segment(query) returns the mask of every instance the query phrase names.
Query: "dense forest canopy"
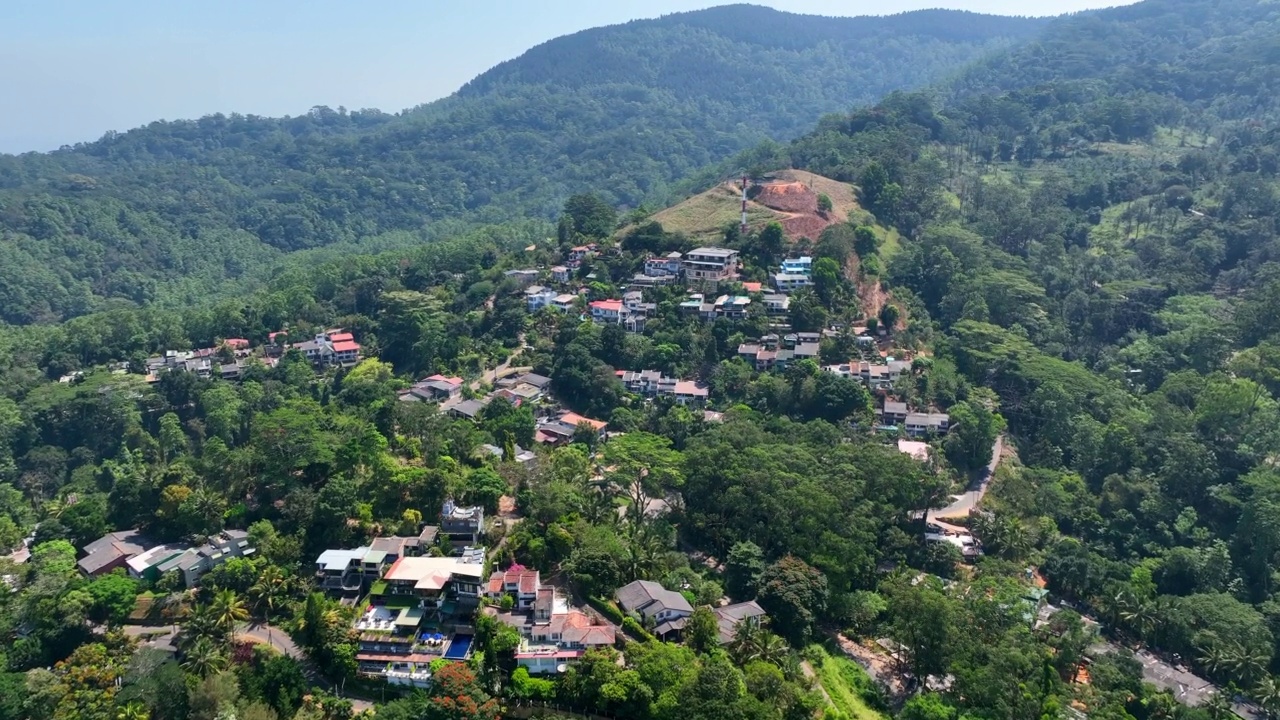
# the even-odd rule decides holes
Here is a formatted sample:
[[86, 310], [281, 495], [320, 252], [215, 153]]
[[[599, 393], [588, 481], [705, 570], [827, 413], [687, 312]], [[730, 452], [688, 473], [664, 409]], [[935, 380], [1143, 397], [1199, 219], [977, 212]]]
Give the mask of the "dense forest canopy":
[[[549, 701], [581, 711], [648, 720], [736, 717], [789, 720], [899, 717], [903, 720], [1067, 720], [1079, 709], [1106, 720], [1220, 720], [1234, 699], [1256, 701], [1259, 716], [1280, 716], [1280, 233], [1280, 115], [1272, 97], [1278, 6], [1241, 0], [1148, 0], [1138, 5], [1053, 20], [1034, 41], [973, 64], [929, 92], [895, 92], [784, 143], [762, 143], [706, 173], [801, 168], [856, 185], [859, 210], [789, 247], [780, 225], [725, 230], [723, 243], [743, 256], [741, 293], [792, 252], [813, 254], [813, 287], [796, 291], [785, 319], [795, 330], [826, 330], [815, 359], [764, 370], [745, 362], [740, 348], [772, 329], [764, 311], [705, 320], [683, 313], [684, 287], [652, 287], [642, 297], [654, 306], [642, 332], [589, 321], [585, 302], [613, 298], [653, 254], [690, 250], [694, 240], [628, 212], [621, 194], [572, 195], [553, 229], [547, 207], [530, 203], [535, 219], [476, 230], [383, 236], [380, 254], [340, 254], [341, 243], [299, 252], [258, 291], [174, 311], [157, 305], [100, 308], [84, 293], [83, 317], [0, 333], [0, 546], [34, 532], [34, 558], [21, 569], [4, 565], [19, 591], [1, 595], [0, 718], [60, 718], [93, 706], [102, 718], [138, 705], [154, 717], [213, 718], [219, 703], [258, 717], [348, 719], [348, 707], [308, 708], [298, 666], [228, 646], [238, 596], [252, 598], [254, 618], [287, 624], [326, 678], [353, 681], [351, 617], [305, 584], [316, 552], [415, 528], [448, 497], [497, 511], [505, 494], [517, 508], [490, 560], [541, 570], [620, 624], [625, 654], [593, 649], [554, 681], [514, 670], [512, 633], [478, 617], [475, 658], [442, 674], [431, 690], [383, 704], [379, 718], [496, 717], [499, 702]], [[74, 574], [75, 547], [107, 530], [136, 525], [167, 540], [247, 527], [262, 553], [205, 579], [178, 639], [184, 662], [141, 673], [126, 639], [91, 632], [92, 623], [119, 624], [137, 591], [166, 592], [164, 582]], [[305, 120], [244, 121], [292, 163], [274, 209], [305, 200], [322, 212], [335, 207], [302, 187], [328, 177], [325, 163], [288, 147], [299, 138], [351, 148], [445, 118], [463, 133], [465, 101], [516, 87], [511, 113], [573, 88], [619, 88], [620, 59], [550, 79], [550, 44], [479, 79], [455, 98], [400, 117], [318, 111]], [[546, 378], [558, 404], [607, 423], [608, 436], [580, 424], [571, 442], [518, 466], [514, 448], [535, 438], [535, 413], [526, 406], [492, 402], [472, 421], [398, 399], [408, 384], [434, 373], [465, 377], [467, 398], [486, 389], [485, 370], [515, 357]], [[197, 131], [166, 125], [182, 142], [147, 144], [148, 129], [61, 154], [7, 160], [12, 193], [34, 206], [64, 203], [39, 217], [50, 242], [66, 227], [106, 232], [74, 211], [113, 146], [136, 161], [198, 141]], [[147, 355], [244, 337], [257, 347], [282, 328], [302, 338], [335, 326], [355, 333], [367, 358], [352, 367], [315, 369], [292, 350], [272, 366], [250, 362], [238, 383], [174, 371], [144, 382]], [[755, 598], [771, 619], [719, 645], [715, 616], [699, 606], [677, 646], [609, 603], [612, 591], [636, 579], [655, 581], [700, 606]], [[806, 48], [789, 15], [768, 43], [756, 25], [769, 11], [733, 8], [575, 35], [611, 59], [610, 32], [650, 33], [671, 23], [674, 48], [759, 41], [763, 54]], [[926, 542], [927, 517], [996, 461], [979, 513], [963, 519], [984, 553], [970, 566], [949, 542]], [[912, 407], [946, 409], [953, 427], [918, 461], [874, 415], [891, 397]], [[530, 309], [511, 270], [552, 267], [589, 242], [596, 247], [561, 288], [581, 293], [568, 312]], [[853, 328], [910, 360], [893, 386], [876, 388], [823, 369], [861, 353]], [[713, 413], [631, 392], [617, 372], [650, 368], [704, 384]], [[1144, 685], [1144, 664], [1121, 646], [1141, 649], [1218, 685], [1197, 700]], [[372, 184], [349, 196], [379, 212], [423, 215], [408, 187]], [[653, 77], [684, 79], [657, 92], [698, 106], [697, 79], [657, 66]], [[31, 196], [41, 163], [66, 163], [84, 172]], [[169, 222], [170, 211], [137, 211], [121, 196], [113, 222]], [[859, 647], [883, 663], [880, 686], [843, 653]], [[836, 24], [812, 35], [829, 48], [861, 31]], [[1073, 608], [1045, 616], [1036, 584]], [[919, 13], [918, 33], [964, 16]], [[135, 174], [135, 188], [178, 203], [171, 187], [149, 187]], [[219, 219], [225, 195], [209, 191], [207, 214]], [[333, 211], [333, 229], [370, 217]], [[255, 196], [215, 170], [216, 187]], [[723, 34], [696, 40], [711, 17]], [[174, 170], [174, 187], [205, 187]], [[197, 154], [169, 168], [203, 169]], [[534, 155], [546, 128], [524, 137]]]
[[808, 128], [821, 114], [875, 101], [887, 91], [925, 85], [975, 58], [1026, 38], [1044, 22], [937, 10], [882, 18], [827, 18], [793, 15], [752, 6], [732, 6], [591, 30], [553, 40], [478, 77], [455, 95], [399, 114], [320, 108], [300, 117], [277, 119], [236, 115], [157, 123], [51, 153], [0, 157], [0, 320], [15, 324], [56, 321], [102, 307], [105, 299], [186, 304], [238, 289], [290, 252], [327, 246], [386, 248], [435, 239], [456, 228], [437, 226], [442, 219], [495, 222], [530, 216], [551, 219], [569, 194], [594, 189], [624, 207], [662, 201], [675, 181], [767, 138], [788, 139]]

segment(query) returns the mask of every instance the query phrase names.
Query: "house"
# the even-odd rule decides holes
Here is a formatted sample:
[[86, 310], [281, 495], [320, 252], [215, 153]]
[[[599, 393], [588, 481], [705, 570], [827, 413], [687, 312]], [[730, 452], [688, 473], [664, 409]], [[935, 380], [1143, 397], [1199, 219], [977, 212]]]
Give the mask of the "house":
[[459, 419], [477, 420], [487, 404], [487, 401], [477, 400], [465, 400], [448, 407], [447, 412], [452, 416]]
[[737, 320], [746, 319], [748, 312], [748, 308], [752, 302], [751, 298], [747, 296], [735, 296], [723, 295], [718, 297], [714, 304], [716, 317], [723, 317]]
[[542, 395], [542, 391], [536, 387], [528, 384], [518, 383], [505, 388], [500, 389], [492, 393], [491, 397], [501, 398], [506, 400], [514, 405], [518, 406], [526, 402], [533, 402], [539, 399]]
[[571, 412], [566, 412], [558, 416], [539, 420], [535, 436], [540, 443], [556, 446], [572, 442], [581, 426], [585, 426], [596, 433], [598, 438], [603, 438], [607, 422], [590, 419]]
[[495, 603], [499, 602], [504, 595], [513, 596], [513, 608], [517, 610], [532, 610], [541, 585], [539, 571], [535, 569], [527, 569], [519, 565], [513, 565], [506, 571], [496, 571], [490, 576], [485, 589], [485, 597]]
[[749, 601], [724, 606], [713, 610], [718, 622], [720, 644], [727, 644], [733, 640], [738, 626], [742, 623], [752, 619], [762, 623], [767, 619], [767, 613], [756, 601]]
[[770, 315], [786, 315], [791, 312], [791, 298], [779, 292], [769, 292], [764, 294], [764, 311]]
[[571, 272], [569, 268], [562, 265], [551, 267], [550, 273], [553, 282], [560, 283], [568, 283], [571, 278]]
[[617, 370], [615, 374], [629, 392], [647, 396], [656, 396], [659, 392], [659, 384], [664, 378], [658, 370], [633, 371]]
[[591, 315], [593, 321], [599, 324], [617, 324], [623, 322], [626, 312], [622, 300], [614, 299], [589, 302], [589, 307]]
[[546, 392], [552, 382], [551, 378], [530, 372], [522, 374], [515, 379], [518, 384], [526, 384], [535, 387], [542, 392]]
[[972, 535], [964, 534], [926, 532], [925, 541], [931, 543], [948, 543], [958, 548], [966, 561], [971, 561], [977, 558], [981, 553], [980, 546]]
[[538, 271], [534, 269], [512, 269], [504, 272], [504, 277], [513, 280], [521, 286], [526, 287], [533, 284], [537, 279], [538, 275]]
[[158, 545], [135, 528], [110, 533], [85, 545], [82, 549], [83, 557], [77, 561], [77, 567], [84, 574], [91, 577], [108, 573], [117, 568], [125, 567], [125, 563], [130, 559]]
[[705, 386], [701, 386], [692, 381], [677, 381], [674, 386], [672, 393], [677, 403], [684, 406], [693, 405], [700, 405], [706, 402], [710, 391]]
[[908, 372], [911, 366], [909, 362], [890, 360], [885, 363], [869, 363], [865, 361], [825, 366], [823, 370], [847, 377], [851, 377], [860, 381], [871, 390], [889, 389], [894, 385], [904, 372]]
[[683, 629], [682, 621], [692, 615], [693, 609], [687, 599], [679, 593], [665, 589], [660, 584], [650, 581], [637, 580], [618, 589], [614, 595], [624, 612], [637, 614], [647, 622], [655, 626], [655, 631], [660, 636]]
[[905, 432], [914, 437], [946, 434], [949, 429], [949, 415], [945, 413], [922, 413], [916, 412], [907, 414], [904, 422]]
[[186, 543], [170, 543], [156, 546], [127, 560], [125, 566], [129, 575], [137, 579], [158, 580], [164, 573], [178, 568], [178, 563], [191, 548]]
[[311, 340], [294, 344], [293, 348], [298, 350], [310, 361], [315, 364], [329, 364], [350, 365], [359, 361], [361, 346], [355, 342], [352, 334], [337, 329], [333, 329], [315, 335]]
[[447, 602], [474, 608], [478, 605], [481, 595], [483, 571], [483, 552], [447, 557], [435, 557], [425, 556], [400, 558], [389, 567], [381, 579], [383, 595], [411, 596], [417, 599], [419, 608], [431, 610], [443, 609]]
[[763, 292], [763, 287], [761, 282], [742, 282], [741, 284], [744, 290], [749, 293], [759, 293]]
[[[518, 445], [513, 446], [514, 456], [513, 461], [522, 465], [530, 463], [536, 460], [536, 455], [531, 451], [523, 449]], [[501, 460], [505, 451], [499, 446], [488, 444], [484, 444], [479, 447], [483, 452], [488, 454]]]
[[577, 304], [578, 296], [571, 294], [559, 294], [552, 299], [550, 306], [554, 309], [561, 312], [567, 313], [575, 309]]
[[790, 258], [783, 260], [781, 267], [781, 272], [787, 274], [811, 276], [812, 270], [813, 258], [809, 256], [803, 256], [796, 258]]
[[598, 247], [595, 243], [574, 247], [569, 252], [567, 265], [571, 267], [577, 267], [583, 260], [596, 254]]
[[465, 546], [477, 545], [483, 532], [484, 510], [482, 506], [462, 507], [455, 504], [453, 500], [448, 500], [443, 505], [439, 530], [440, 537], [451, 544], [455, 549]]
[[707, 282], [712, 284], [731, 279], [736, 278], [738, 268], [739, 254], [736, 250], [714, 247], [703, 247], [690, 251], [682, 260], [682, 270], [687, 282]]
[[678, 277], [682, 270], [682, 254], [678, 252], [672, 252], [663, 257], [651, 257], [645, 261], [644, 274], [651, 277]]
[[440, 374], [436, 374], [416, 383], [400, 395], [400, 400], [411, 401], [440, 402], [454, 399], [460, 396], [464, 380], [460, 377], [447, 377]]
[[345, 593], [359, 592], [364, 582], [361, 565], [365, 556], [371, 548], [367, 545], [351, 549], [332, 549], [323, 551], [316, 561], [316, 580], [320, 589], [330, 591], [341, 591]]
[[557, 297], [558, 293], [551, 289], [538, 285], [534, 285], [524, 289], [524, 295], [526, 302], [527, 310], [532, 313], [550, 305], [553, 300]]
[[802, 288], [811, 286], [813, 284], [810, 276], [808, 275], [780, 272], [772, 275], [771, 279], [773, 286], [779, 293], [788, 294], [792, 293]]
[[[247, 531], [230, 529], [209, 538], [207, 542], [196, 548], [190, 548], [179, 554], [170, 556], [149, 568], [157, 577], [176, 570], [181, 574], [185, 587], [191, 588], [197, 585], [203, 574], [233, 558], [250, 556], [256, 552], [249, 539]], [[146, 577], [149, 569], [139, 570], [139, 577]]]
[[492, 573], [487, 584], [485, 595], [492, 603], [499, 604], [504, 596], [512, 597], [512, 611], [496, 613], [499, 620], [517, 629], [521, 636], [521, 642], [515, 653], [516, 663], [533, 674], [564, 673], [571, 662], [581, 658], [589, 648], [612, 646], [616, 641], [616, 629], [613, 625], [599, 623], [587, 613], [569, 607], [553, 586], [542, 584], [538, 571], [515, 565], [507, 570]]
[[361, 346], [357, 343], [353, 341], [342, 341], [333, 343], [332, 347], [333, 353], [333, 361], [337, 364], [347, 366], [355, 363], [359, 361]]
[[882, 419], [885, 424], [898, 425], [905, 423], [907, 417], [910, 412], [908, 405], [904, 402], [885, 400], [882, 412]]
[[588, 418], [572, 412], [566, 412], [559, 417], [559, 422], [576, 428], [583, 425], [589, 426], [593, 430], [602, 437], [605, 429], [607, 426], [607, 422]]

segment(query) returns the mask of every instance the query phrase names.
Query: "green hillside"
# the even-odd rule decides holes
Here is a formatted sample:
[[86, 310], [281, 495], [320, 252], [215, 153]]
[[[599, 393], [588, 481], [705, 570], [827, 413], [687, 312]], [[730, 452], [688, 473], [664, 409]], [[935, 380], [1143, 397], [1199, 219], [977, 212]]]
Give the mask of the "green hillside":
[[160, 122], [53, 153], [0, 157], [0, 320], [16, 323], [48, 322], [92, 311], [108, 299], [185, 305], [239, 290], [289, 252], [338, 244], [400, 247], [450, 234], [458, 229], [439, 221], [498, 222], [531, 216], [550, 219], [570, 193], [594, 189], [622, 207], [663, 199], [672, 182], [767, 138], [786, 139], [808, 129], [820, 114], [872, 102], [890, 90], [926, 85], [965, 63], [1030, 36], [1044, 21], [936, 11], [877, 18], [827, 18], [793, 15], [751, 6], [731, 6], [590, 30], [550, 41], [480, 76], [454, 96], [398, 114], [318, 108], [303, 117], [277, 119], [218, 115], [190, 121]]

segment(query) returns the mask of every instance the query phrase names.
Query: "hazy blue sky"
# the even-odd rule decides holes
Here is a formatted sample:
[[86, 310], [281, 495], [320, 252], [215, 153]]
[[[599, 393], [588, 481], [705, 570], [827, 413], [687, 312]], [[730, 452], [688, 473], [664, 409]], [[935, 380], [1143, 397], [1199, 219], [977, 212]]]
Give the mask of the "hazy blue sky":
[[[190, 118], [220, 111], [295, 116], [316, 105], [396, 111], [447, 95], [476, 74], [545, 40], [589, 27], [723, 4], [714, 0], [373, 0], [367, 3], [350, 0], [223, 0], [208, 3], [179, 0], [3, 0], [0, 4], [0, 152], [47, 150], [66, 144], [96, 139], [108, 130], [124, 130], [158, 119]], [[782, 10], [827, 15], [880, 14], [940, 6], [1003, 14], [1053, 14], [1118, 4], [1124, 0], [875, 0], [754, 0]]]

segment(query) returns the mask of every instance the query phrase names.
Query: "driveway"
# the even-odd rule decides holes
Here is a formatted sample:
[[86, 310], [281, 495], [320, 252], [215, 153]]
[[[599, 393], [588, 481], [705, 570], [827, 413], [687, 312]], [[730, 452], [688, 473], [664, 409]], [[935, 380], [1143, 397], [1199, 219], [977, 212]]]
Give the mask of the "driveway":
[[1004, 446], [1004, 436], [998, 436], [993, 444], [991, 460], [973, 485], [965, 492], [957, 496], [953, 496], [953, 503], [943, 508], [931, 510], [927, 513], [927, 521], [934, 522], [940, 518], [957, 518], [968, 517], [970, 511], [978, 505], [986, 494], [991, 480], [1000, 461]]

